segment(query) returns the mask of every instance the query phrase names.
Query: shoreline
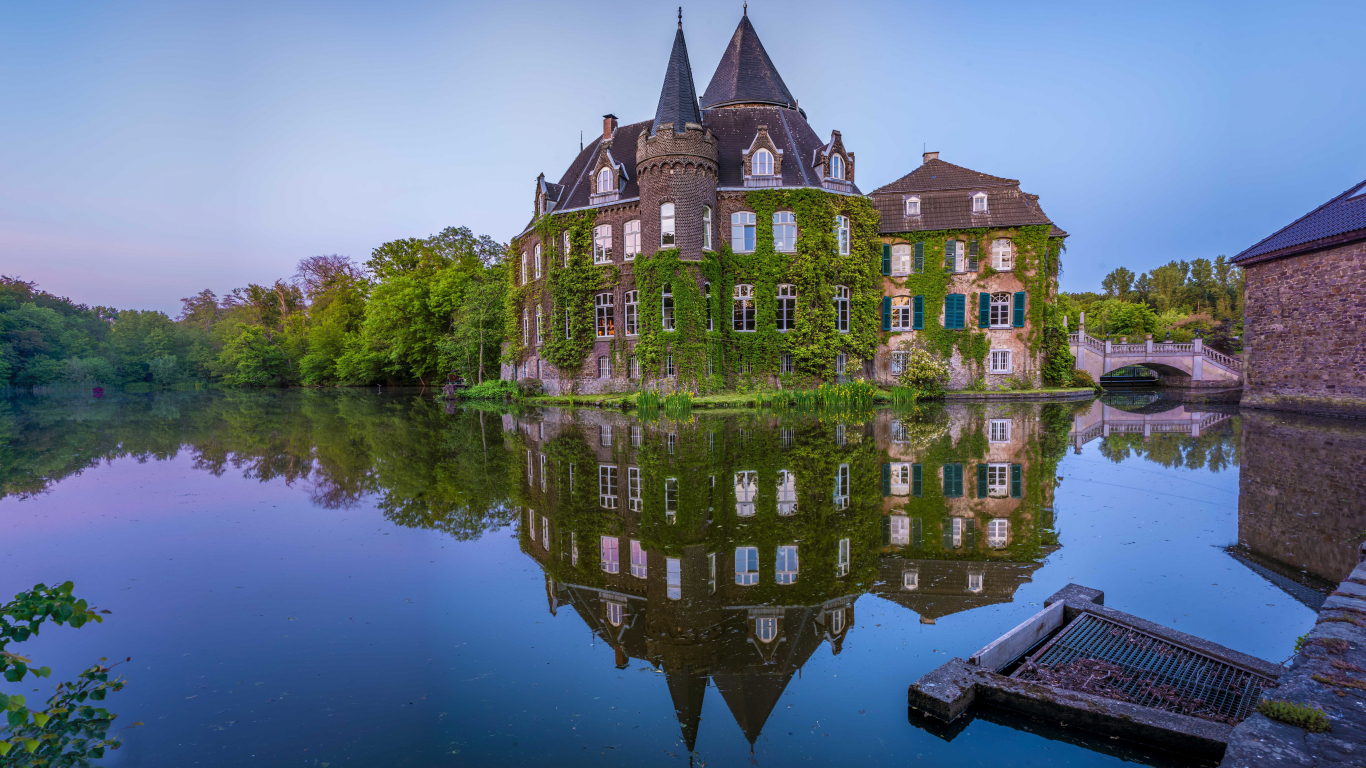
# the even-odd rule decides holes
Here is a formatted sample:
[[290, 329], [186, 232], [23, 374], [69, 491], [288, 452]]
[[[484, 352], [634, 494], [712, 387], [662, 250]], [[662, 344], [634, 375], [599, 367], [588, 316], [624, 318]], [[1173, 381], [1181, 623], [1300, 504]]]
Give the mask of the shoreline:
[[[1076, 401], [1094, 398], [1100, 394], [1090, 388], [1058, 388], [1014, 391], [980, 392], [963, 391], [949, 392], [935, 398], [926, 398], [919, 402], [981, 402], [1004, 401]], [[577, 396], [561, 395], [537, 395], [524, 398], [521, 402], [530, 405], [544, 405], [607, 408], [635, 410], [637, 392]], [[722, 393], [695, 397], [691, 403], [691, 408], [761, 408], [757, 395], [748, 393]], [[892, 405], [891, 392], [877, 390], [872, 397], [875, 405]]]

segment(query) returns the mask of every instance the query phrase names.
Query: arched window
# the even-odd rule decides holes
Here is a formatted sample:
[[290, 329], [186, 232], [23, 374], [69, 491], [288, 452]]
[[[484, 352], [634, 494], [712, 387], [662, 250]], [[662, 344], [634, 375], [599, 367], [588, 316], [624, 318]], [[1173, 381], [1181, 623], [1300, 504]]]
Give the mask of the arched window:
[[1011, 294], [1006, 292], [999, 292], [990, 295], [989, 316], [989, 323], [991, 328], [1011, 328], [1010, 316], [1011, 304]]
[[613, 601], [606, 601], [606, 608], [607, 620], [612, 626], [619, 627], [622, 625], [625, 611], [625, 604]]
[[671, 285], [666, 284], [662, 291], [662, 330], [671, 331], [675, 329], [674, 308], [674, 301], [671, 289]]
[[911, 297], [907, 296], [896, 296], [891, 298], [891, 329], [897, 331], [907, 331], [912, 329]]
[[712, 250], [712, 207], [703, 205], [703, 250]]
[[534, 275], [538, 280], [541, 276], [542, 269], [541, 248], [540, 244], [537, 244], [534, 248]]
[[614, 336], [614, 295], [610, 293], [602, 293], [595, 296], [595, 325], [597, 337], [602, 338]]
[[850, 290], [845, 286], [836, 286], [834, 296], [836, 315], [835, 319], [837, 332], [848, 333], [850, 329]]
[[766, 149], [759, 149], [756, 153], [753, 162], [753, 175], [762, 176], [773, 175], [773, 155]]
[[892, 246], [892, 253], [891, 274], [894, 276], [902, 276], [911, 274], [912, 264], [912, 246], [908, 244], [897, 244]]
[[775, 640], [777, 635], [777, 617], [757, 617], [755, 620], [755, 636], [762, 642], [769, 643]]
[[755, 305], [752, 285], [735, 285], [733, 296], [733, 331], [750, 332], [756, 330], [756, 320]]
[[993, 249], [994, 268], [1000, 271], [1006, 271], [1013, 270], [1013, 252], [1011, 240], [1004, 238], [994, 240]]
[[751, 212], [738, 212], [731, 215], [731, 247], [737, 252], [751, 252], [755, 251], [756, 221], [756, 215]]
[[789, 211], [779, 211], [772, 215], [774, 248], [779, 251], [787, 252], [794, 251], [797, 234], [797, 228], [794, 214]]
[[905, 199], [905, 216], [917, 216], [921, 215], [921, 199], [917, 196], [912, 196]]
[[850, 255], [850, 222], [847, 216], [840, 215], [835, 217], [834, 232], [837, 242], [838, 251], [839, 255]]
[[797, 299], [797, 293], [795, 285], [787, 284], [777, 286], [776, 326], [778, 331], [783, 332], [792, 330], [795, 326], [795, 319]]
[[972, 196], [972, 213], [984, 213], [988, 211], [988, 198], [987, 194], [983, 192], [979, 192]]
[[597, 179], [597, 192], [601, 193], [614, 191], [612, 172], [610, 168], [604, 168], [599, 171]]
[[672, 247], [675, 243], [675, 204], [671, 203], [663, 203], [660, 208], [660, 217], [661, 247]]
[[837, 180], [844, 180], [844, 162], [841, 156], [835, 154], [830, 157], [829, 168], [829, 178]]

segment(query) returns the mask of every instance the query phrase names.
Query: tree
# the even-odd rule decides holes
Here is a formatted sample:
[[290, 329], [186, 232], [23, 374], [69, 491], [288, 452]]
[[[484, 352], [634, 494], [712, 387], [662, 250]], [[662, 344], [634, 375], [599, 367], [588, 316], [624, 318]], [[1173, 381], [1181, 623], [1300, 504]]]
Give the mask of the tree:
[[1119, 267], [1107, 275], [1101, 283], [1107, 296], [1114, 297], [1124, 300], [1129, 292], [1134, 281], [1134, 274], [1125, 267]]
[[506, 270], [498, 267], [487, 267], [480, 270], [467, 289], [459, 310], [456, 314], [452, 332], [443, 340], [440, 350], [440, 361], [443, 368], [457, 372], [466, 378], [474, 378], [479, 384], [484, 381], [486, 368], [495, 367], [499, 361], [505, 326], [505, 296], [508, 289]]
[[218, 366], [225, 383], [237, 386], [252, 387], [281, 386], [288, 383], [289, 361], [283, 350], [266, 333], [265, 329], [256, 325], [241, 326], [240, 332], [227, 343], [219, 357]]

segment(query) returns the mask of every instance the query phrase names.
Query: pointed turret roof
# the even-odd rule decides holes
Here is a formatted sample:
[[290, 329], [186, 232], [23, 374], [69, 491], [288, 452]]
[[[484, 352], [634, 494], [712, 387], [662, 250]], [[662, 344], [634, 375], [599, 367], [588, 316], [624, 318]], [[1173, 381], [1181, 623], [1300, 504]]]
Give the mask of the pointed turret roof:
[[759, 39], [746, 13], [742, 18], [702, 98], [702, 108], [709, 109], [734, 104], [767, 104], [796, 109], [797, 103], [776, 69]]
[[666, 680], [685, 742], [689, 752], [694, 750], [700, 722], [703, 702], [708, 682], [707, 676], [685, 664], [681, 670], [666, 670]]
[[702, 124], [702, 115], [698, 103], [682, 26], [680, 9], [678, 26], [652, 128], [651, 135], [663, 124], [673, 124], [675, 133], [683, 133], [687, 123]]

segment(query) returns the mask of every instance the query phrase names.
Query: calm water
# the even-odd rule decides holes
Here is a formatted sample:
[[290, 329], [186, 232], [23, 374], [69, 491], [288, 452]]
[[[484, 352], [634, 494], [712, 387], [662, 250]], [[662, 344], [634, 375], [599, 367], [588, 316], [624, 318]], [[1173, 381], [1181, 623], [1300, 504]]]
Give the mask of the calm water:
[[[103, 625], [52, 629], [16, 649], [68, 677], [100, 657], [123, 658], [128, 687], [107, 702], [123, 723], [143, 721], [104, 765], [687, 765], [715, 765], [895, 764], [1024, 766], [1166, 764], [1161, 756], [1131, 754], [1118, 744], [981, 709], [965, 728], [929, 729], [906, 709], [906, 685], [952, 656], [966, 656], [1038, 610], [1047, 596], [1070, 581], [1104, 589], [1109, 605], [1277, 662], [1311, 626], [1325, 587], [1353, 566], [1351, 538], [1366, 528], [1360, 461], [1366, 450], [1361, 426], [1171, 403], [1145, 395], [1088, 404], [937, 406], [826, 419], [699, 411], [685, 423], [590, 410], [448, 410], [415, 393], [295, 392], [195, 392], [91, 399], [23, 398], [0, 401], [0, 593], [74, 579], [78, 595], [114, 612]], [[46, 681], [23, 692], [46, 697]]]

